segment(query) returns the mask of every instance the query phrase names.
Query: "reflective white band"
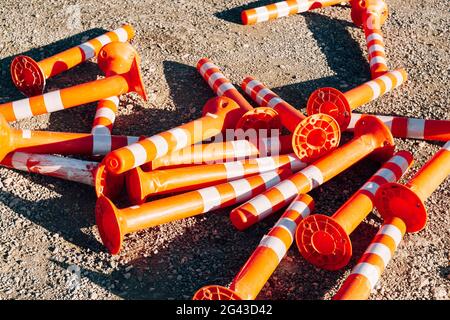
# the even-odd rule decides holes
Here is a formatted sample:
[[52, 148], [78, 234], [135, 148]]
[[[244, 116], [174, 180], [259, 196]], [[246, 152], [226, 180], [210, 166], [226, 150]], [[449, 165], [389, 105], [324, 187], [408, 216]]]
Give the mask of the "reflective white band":
[[266, 7], [262, 6], [264, 7], [261, 7], [255, 8], [256, 13], [257, 17], [257, 22], [269, 21], [269, 13]]
[[310, 185], [310, 190], [311, 190], [319, 186], [323, 183], [323, 177], [322, 173], [319, 168], [313, 165], [310, 165], [304, 169], [300, 171], [309, 181]]
[[217, 90], [217, 94], [218, 96], [222, 96], [225, 92], [231, 89], [235, 89], [236, 90], [234, 86], [230, 83], [228, 82], [220, 85]]
[[381, 93], [381, 91], [379, 85], [374, 81], [370, 81], [365, 84], [370, 87], [373, 93], [372, 92], [372, 96], [371, 100], [373, 100], [379, 97]]
[[392, 128], [392, 124], [394, 117], [392, 116], [377, 116], [377, 118], [381, 120], [391, 131]]
[[210, 87], [213, 87], [216, 80], [220, 79], [224, 79], [225, 77], [222, 73], [216, 72], [217, 73], [213, 73], [210, 77], [209, 76], [208, 83]]
[[187, 146], [188, 146], [189, 142], [189, 139], [188, 134], [186, 131], [186, 130], [179, 128], [175, 128], [167, 131], [169, 133], [174, 136], [174, 137], [176, 141], [176, 146], [174, 150], [173, 148], [173, 151], [178, 150]]
[[234, 154], [235, 158], [243, 158], [250, 155], [251, 153], [252, 148], [248, 141], [244, 140], [235, 140], [237, 141], [233, 141], [229, 142], [232, 144], [234, 150]]
[[287, 179], [275, 186], [275, 187], [283, 196], [283, 197], [287, 202], [289, 200], [296, 195], [297, 195], [298, 191], [296, 186], [291, 180]]
[[380, 272], [377, 267], [371, 264], [363, 262], [364, 263], [360, 263], [355, 266], [351, 273], [353, 274], [357, 274], [362, 275], [367, 278], [368, 281], [371, 289], [373, 289], [378, 281], [379, 280]]
[[310, 6], [309, 1], [307, 0], [297, 0], [297, 2], [298, 8], [297, 13], [305, 12], [309, 10]]
[[201, 66], [199, 70], [200, 73], [203, 77], [204, 75], [207, 71], [208, 70], [212, 68], [216, 68], [218, 69], [214, 64], [210, 62], [207, 62]]
[[243, 164], [241, 163], [243, 162], [227, 162], [223, 164], [225, 168], [226, 172], [227, 179], [232, 179], [240, 177], [243, 177], [245, 174], [245, 169]]
[[286, 253], [287, 249], [283, 241], [276, 237], [265, 235], [259, 244], [259, 246], [264, 247], [270, 248], [274, 251], [278, 258], [278, 262], [280, 262], [283, 258]]
[[373, 195], [375, 195], [375, 194], [380, 186], [380, 185], [374, 182], [367, 182], [361, 187], [360, 191], [364, 190], [369, 192]]
[[294, 211], [298, 212], [302, 217], [302, 218], [306, 218], [309, 214], [310, 216], [311, 211], [307, 204], [301, 201], [295, 201], [288, 207], [287, 211], [291, 210]]
[[160, 157], [168, 153], [168, 146], [167, 142], [162, 136], [158, 135], [155, 135], [153, 136], [145, 139], [149, 141], [150, 141], [155, 145], [156, 151], [156, 158]]
[[216, 187], [207, 187], [209, 188], [204, 188], [196, 191], [202, 196], [204, 208], [202, 212], [205, 213], [215, 209], [219, 208], [221, 204], [221, 196], [219, 192]]
[[395, 175], [393, 171], [389, 169], [385, 168], [380, 168], [375, 174], [375, 176], [378, 176], [383, 178], [388, 182], [394, 182], [397, 180]]
[[47, 111], [49, 113], [62, 110], [64, 109], [64, 106], [61, 98], [60, 91], [61, 90], [55, 90], [57, 91], [50, 92], [43, 95], [45, 107]]
[[290, 11], [290, 8], [286, 1], [281, 2], [275, 3], [275, 5], [277, 8], [277, 17], [281, 17], [288, 16]]
[[395, 77], [397, 81], [396, 82], [395, 88], [402, 84], [404, 81], [405, 80], [402, 73], [400, 71], [396, 70], [392, 71], [391, 74]]
[[117, 36], [119, 40], [119, 42], [126, 42], [128, 39], [128, 34], [124, 28], [120, 28], [118, 29], [113, 31]]
[[92, 128], [91, 133], [94, 135], [110, 135], [111, 133], [109, 128], [103, 125], [97, 125]]
[[20, 152], [15, 152], [12, 154], [11, 161], [12, 167], [19, 170], [28, 172], [30, 171], [27, 165], [29, 158], [29, 154], [24, 153]]
[[111, 152], [111, 143], [112, 145], [111, 139], [111, 135], [93, 135], [93, 147], [92, 154], [95, 155], [105, 155], [110, 152]]
[[114, 103], [117, 107], [119, 105], [120, 101], [119, 97], [115, 96], [111, 96], [113, 97], [110, 97], [100, 100], [100, 102], [104, 100], [106, 101], [110, 101]]
[[292, 171], [295, 172], [306, 167], [307, 165], [307, 164], [303, 162], [299, 159], [297, 158], [295, 154], [290, 154], [288, 155]]
[[265, 88], [262, 88], [258, 93], [256, 97], [256, 101], [258, 105], [262, 105], [264, 101], [264, 97], [271, 92], [269, 89]]
[[247, 179], [241, 179], [229, 182], [229, 185], [233, 188], [236, 198], [236, 203], [241, 203], [239, 202], [245, 201], [251, 198], [252, 194], [252, 188], [250, 184]]
[[87, 42], [77, 46], [83, 51], [85, 60], [91, 59], [92, 58], [96, 55], [94, 46], [91, 43]]
[[12, 102], [12, 107], [15, 118], [18, 120], [31, 117], [33, 116], [33, 113], [31, 107], [29, 98], [24, 98], [26, 99], [23, 99]]
[[278, 97], [274, 97], [270, 99], [267, 104], [269, 108], [275, 108], [275, 106], [281, 102], [282, 102], [284, 101], [280, 98]]
[[102, 47], [106, 45], [107, 44], [109, 44], [112, 40], [111, 40], [106, 34], [102, 35], [96, 38], [94, 38], [100, 42]]
[[394, 241], [396, 245], [396, 247], [398, 246], [402, 239], [402, 234], [400, 230], [394, 225], [390, 224], [386, 224], [382, 226], [378, 233], [378, 234], [390, 236]]
[[369, 245], [364, 254], [374, 254], [380, 257], [383, 261], [384, 267], [386, 267], [390, 260], [392, 255], [390, 249], [385, 244], [381, 243], [373, 243]]
[[373, 33], [371, 34], [366, 38], [366, 42], [368, 43], [373, 40], [376, 40], [383, 41], [383, 37], [379, 34], [377, 33]]
[[248, 202], [255, 210], [255, 211], [258, 216], [259, 220], [260, 220], [266, 217], [267, 216], [263, 214], [269, 209], [268, 213], [270, 213], [272, 208], [272, 204], [268, 198], [263, 194], [260, 194]]
[[409, 118], [407, 124], [407, 137], [410, 138], [424, 139], [425, 120], [423, 119], [413, 119]]
[[287, 231], [291, 237], [291, 241], [293, 241], [295, 233], [296, 227], [297, 229], [297, 224], [292, 219], [284, 217], [285, 218], [280, 218], [276, 224], [275, 223], [274, 229], [277, 227], [281, 228]]
[[447, 141], [443, 147], [443, 149], [448, 150], [446, 151], [450, 151], [450, 141], [448, 141], [448, 143]]
[[380, 64], [385, 65], [387, 64], [386, 59], [380, 56], [375, 56], [370, 59], [370, 67], [374, 66], [376, 64]]
[[260, 174], [260, 176], [265, 183], [266, 189], [268, 189], [276, 185], [280, 182], [280, 178], [277, 172], [271, 171], [272, 172], [268, 172]]
[[125, 147], [127, 149], [133, 154], [134, 158], [134, 167], [137, 167], [145, 163], [147, 158], [147, 153], [145, 149], [142, 145], [138, 143], [135, 143]]
[[408, 161], [403, 156], [397, 155], [393, 157], [387, 162], [392, 163], [393, 163], [396, 165], [401, 169], [402, 173], [406, 172], [407, 168], [408, 170], [409, 165]]
[[127, 139], [127, 145], [131, 145], [139, 141], [139, 137], [132, 136], [128, 136], [126, 137]]
[[385, 51], [385, 50], [384, 46], [378, 44], [374, 44], [372, 45], [368, 48], [368, 52], [370, 55], [375, 52], [382, 52], [384, 55]]
[[30, 139], [32, 134], [31, 135], [31, 130], [25, 129], [21, 130], [22, 132], [22, 138], [25, 139]]
[[383, 82], [385, 86], [385, 91], [383, 92], [387, 92], [391, 90], [393, 86], [392, 80], [386, 75], [384, 75], [378, 78], [378, 79], [382, 81]]
[[260, 82], [254, 79], [252, 80], [246, 84], [245, 88], [245, 92], [250, 95], [253, 91], [256, 86], [260, 84]]
[[95, 118], [104, 118], [108, 119], [111, 123], [114, 123], [116, 116], [115, 112], [109, 108], [107, 107], [101, 107], [103, 108], [98, 108], [95, 115]]
[[258, 169], [260, 173], [265, 172], [273, 170], [279, 167], [279, 164], [276, 163], [273, 157], [265, 157], [261, 158], [256, 158], [255, 160], [258, 166]]

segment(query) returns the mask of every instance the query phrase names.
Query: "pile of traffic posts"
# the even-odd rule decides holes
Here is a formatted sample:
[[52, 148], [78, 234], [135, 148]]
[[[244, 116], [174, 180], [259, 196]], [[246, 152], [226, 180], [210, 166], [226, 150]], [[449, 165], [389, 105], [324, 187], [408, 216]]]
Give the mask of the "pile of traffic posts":
[[[201, 288], [193, 299], [255, 299], [294, 241], [303, 257], [319, 268], [337, 270], [347, 265], [352, 255], [352, 246], [349, 236], [375, 206], [384, 220], [383, 225], [334, 299], [367, 299], [369, 295], [406, 232], [418, 232], [425, 227], [427, 216], [424, 202], [450, 172], [450, 121], [356, 114], [353, 110], [399, 87], [408, 77], [403, 68], [390, 71], [387, 66], [381, 29], [388, 12], [384, 0], [351, 1], [351, 17], [355, 24], [363, 28], [367, 43], [372, 80], [346, 92], [331, 88], [318, 88], [308, 99], [306, 116], [255, 79], [247, 76], [240, 87], [259, 107], [253, 108], [213, 62], [204, 58], [197, 63], [197, 70], [217, 96], [205, 103], [202, 117], [167, 131], [148, 137], [115, 136], [111, 133], [119, 103], [119, 96], [131, 92], [137, 92], [145, 101], [146, 93], [141, 76], [139, 55], [128, 42], [134, 35], [133, 27], [127, 25], [39, 62], [25, 56], [16, 56], [11, 65], [11, 74], [14, 85], [29, 98], [0, 105], [0, 157], [2, 166], [52, 176], [94, 186], [98, 198], [95, 211], [97, 225], [103, 243], [111, 254], [117, 254], [122, 248], [125, 235], [169, 222], [210, 212], [217, 209], [239, 205], [230, 212], [230, 220], [237, 230], [244, 230], [277, 212], [283, 212], [279, 220], [263, 239], [228, 288], [214, 285]], [[370, 157], [380, 162], [380, 169], [332, 216], [314, 214], [314, 200], [306, 193], [331, 179], [365, 157]], [[19, 130], [10, 128], [7, 123], [96, 101], [98, 105], [91, 134]], [[445, 145], [405, 185], [397, 183], [413, 162], [413, 154], [404, 150], [395, 152], [394, 137], [446, 141]], [[98, 80], [44, 94], [45, 80], [94, 57], [106, 77]], [[342, 1], [298, 1], [284, 2], [244, 11], [242, 17], [243, 24], [251, 24], [334, 4]], [[125, 186], [132, 206], [120, 209], [113, 202], [122, 192]], [[73, 155], [104, 156], [101, 162], [81, 160], [54, 155]], [[342, 130], [353, 131], [353, 140], [339, 146]], [[278, 134], [285, 129], [291, 133], [285, 135]], [[157, 194], [159, 200], [147, 200]], [[214, 142], [202, 143], [213, 138]]]

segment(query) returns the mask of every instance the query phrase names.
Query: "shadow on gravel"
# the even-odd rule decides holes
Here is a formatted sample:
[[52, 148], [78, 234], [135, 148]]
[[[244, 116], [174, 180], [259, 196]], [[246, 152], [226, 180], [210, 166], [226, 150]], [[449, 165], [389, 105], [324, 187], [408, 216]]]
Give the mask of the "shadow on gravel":
[[214, 14], [217, 18], [230, 22], [238, 24], [242, 24], [241, 17], [241, 13], [244, 9], [245, 10], [258, 7], [263, 6], [270, 4], [272, 4], [275, 2], [272, 0], [258, 0], [260, 1], [255, 1], [230, 9], [219, 12], [215, 14]]

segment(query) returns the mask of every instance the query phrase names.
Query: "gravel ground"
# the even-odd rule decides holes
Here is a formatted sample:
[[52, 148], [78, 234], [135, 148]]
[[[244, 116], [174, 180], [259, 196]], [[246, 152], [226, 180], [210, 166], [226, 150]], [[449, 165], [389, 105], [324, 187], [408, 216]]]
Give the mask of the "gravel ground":
[[[11, 85], [8, 68], [11, 58], [18, 54], [28, 54], [38, 60], [127, 22], [138, 31], [133, 43], [141, 54], [144, 80], [151, 96], [146, 104], [133, 94], [123, 97], [114, 132], [122, 134], [153, 134], [198, 117], [204, 104], [213, 94], [193, 67], [200, 58], [208, 56], [237, 84], [248, 74], [264, 82], [294, 106], [303, 107], [310, 93], [320, 86], [333, 86], [344, 91], [368, 79], [369, 73], [363, 32], [352, 25], [348, 6], [328, 8], [255, 26], [241, 26], [238, 19], [241, 9], [272, 1], [210, 0], [80, 1], [30, 0], [24, 7], [13, 0], [3, 0], [0, 9], [0, 103], [21, 97]], [[206, 284], [228, 284], [254, 249], [262, 236], [276, 222], [276, 216], [245, 232], [236, 232], [228, 220], [229, 209], [153, 228], [127, 237], [125, 247], [120, 255], [111, 257], [100, 244], [93, 213], [95, 197], [92, 188], [47, 177], [26, 174], [1, 168], [0, 176], [0, 299], [190, 299], [196, 290]], [[390, 17], [383, 27], [389, 64], [392, 68], [404, 66], [411, 76], [407, 84], [394, 92], [362, 108], [362, 112], [441, 119], [450, 119], [448, 82], [450, 17], [446, 1], [390, 0]], [[448, 178], [427, 201], [429, 221], [426, 229], [417, 234], [407, 234], [370, 299], [450, 299], [450, 230], [449, 226], [450, 182]], [[353, 234], [354, 257], [349, 266], [338, 273], [316, 269], [303, 260], [294, 246], [258, 296], [265, 299], [328, 299], [334, 294], [378, 229], [381, 219], [375, 214], [370, 215]], [[332, 214], [378, 167], [367, 159], [311, 193], [317, 203], [316, 212]], [[15, 127], [61, 131], [89, 132], [95, 108], [93, 104], [66, 111], [37, 117], [14, 124]], [[49, 81], [49, 90], [95, 79], [100, 73], [95, 64], [88, 62]], [[407, 178], [438, 150], [442, 143], [395, 139], [398, 148], [414, 152], [416, 161]]]

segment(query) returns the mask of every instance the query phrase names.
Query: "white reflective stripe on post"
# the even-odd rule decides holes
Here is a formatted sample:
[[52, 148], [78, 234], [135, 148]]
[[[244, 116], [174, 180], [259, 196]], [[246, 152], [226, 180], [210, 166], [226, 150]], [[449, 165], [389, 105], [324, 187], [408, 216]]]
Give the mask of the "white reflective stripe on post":
[[257, 7], [259, 8], [255, 8], [255, 9], [257, 16], [257, 22], [269, 21], [269, 13], [266, 7]]
[[243, 164], [241, 163], [243, 162], [227, 162], [223, 164], [225, 168], [226, 172], [227, 179], [231, 179], [239, 177], [243, 177], [245, 174], [245, 169]]
[[204, 208], [202, 212], [205, 213], [220, 207], [221, 203], [221, 196], [219, 192], [216, 187], [210, 187], [202, 189], [196, 191], [199, 193], [203, 200], [203, 204]]
[[113, 31], [117, 36], [119, 40], [119, 42], [126, 42], [128, 39], [128, 34], [124, 28], [120, 28], [118, 29]]
[[280, 178], [278, 173], [274, 171], [269, 172], [263, 173], [259, 176], [261, 177], [265, 184], [266, 189], [268, 189], [276, 185], [280, 182]]
[[145, 163], [147, 158], [147, 153], [145, 149], [142, 145], [138, 143], [134, 143], [125, 147], [127, 149], [133, 154], [134, 160], [134, 167], [137, 167]]
[[443, 149], [448, 150], [446, 151], [450, 151], [450, 141], [448, 141], [448, 143], [447, 141], [443, 147]]
[[310, 185], [310, 190], [311, 190], [319, 186], [323, 183], [323, 177], [322, 173], [319, 168], [313, 165], [310, 165], [304, 169], [300, 171], [309, 181]]
[[246, 178], [233, 181], [229, 182], [230, 186], [233, 188], [236, 198], [236, 203], [239, 203], [246, 200], [247, 199], [251, 198], [252, 194], [252, 187]]
[[206, 62], [208, 63], [203, 64], [200, 68], [199, 70], [202, 76], [204, 76], [204, 75], [209, 69], [214, 68], [218, 68], [215, 65], [210, 62]]
[[252, 199], [248, 202], [255, 210], [260, 220], [266, 217], [262, 214], [265, 213], [267, 209], [271, 209], [272, 205], [270, 201], [265, 195], [261, 194]]
[[380, 272], [377, 267], [371, 264], [363, 262], [364, 263], [360, 263], [355, 266], [351, 273], [354, 274], [358, 274], [363, 276], [366, 277], [370, 285], [370, 289], [374, 288], [379, 279], [380, 273]]
[[12, 102], [12, 106], [14, 115], [17, 120], [28, 118], [33, 116], [33, 114], [30, 103], [30, 99], [28, 98], [24, 98], [26, 99], [23, 99]]
[[414, 119], [410, 118], [407, 122], [407, 137], [410, 138], [424, 139], [425, 120], [423, 119]]
[[216, 82], [216, 80], [220, 79], [224, 79], [225, 77], [222, 73], [216, 72], [214, 73], [209, 77], [208, 82], [209, 86], [213, 87], [215, 82]]
[[279, 220], [278, 221], [275, 225], [274, 228], [278, 227], [283, 229], [287, 231], [291, 237], [291, 241], [293, 241], [295, 233], [296, 227], [297, 229], [297, 224], [292, 219], [284, 217]]
[[225, 92], [231, 89], [235, 89], [236, 90], [234, 86], [231, 83], [227, 82], [220, 85], [217, 90], [217, 94], [218, 96], [222, 96]]
[[174, 137], [176, 141], [176, 146], [174, 150], [177, 150], [186, 147], [189, 143], [189, 139], [188, 134], [189, 134], [186, 130], [179, 128], [174, 128], [167, 131], [167, 132], [174, 136]]
[[111, 152], [112, 144], [112, 142], [111, 135], [93, 135], [93, 147], [92, 154], [95, 155], [105, 155]]
[[55, 90], [57, 91], [50, 92], [43, 95], [44, 102], [46, 110], [50, 113], [53, 112], [63, 110], [64, 108], [60, 92], [60, 90]]
[[84, 59], [87, 60], [92, 58], [95, 57], [95, 49], [93, 45], [87, 42], [77, 46], [83, 51], [84, 55]]
[[360, 191], [364, 190], [369, 192], [373, 195], [375, 195], [375, 194], [380, 186], [380, 185], [374, 182], [367, 182], [361, 187]]
[[383, 235], [387, 235], [391, 237], [394, 241], [396, 245], [396, 247], [398, 246], [402, 239], [402, 234], [400, 230], [395, 225], [389, 224], [385, 224], [387, 225], [383, 225], [379, 231], [378, 234]]
[[383, 260], [384, 266], [385, 267], [386, 267], [390, 260], [392, 255], [390, 249], [385, 244], [381, 243], [372, 243], [366, 250], [363, 254], [371, 253], [369, 254], [374, 254], [378, 256]]
[[261, 172], [265, 172], [273, 170], [277, 168], [278, 166], [273, 157], [262, 157], [264, 158], [259, 158], [255, 159], [256, 162], [258, 166], [258, 170]]
[[275, 5], [277, 8], [277, 17], [281, 17], [288, 16], [290, 11], [290, 8], [287, 2], [283, 1], [281, 2], [275, 3]]
[[275, 108], [275, 106], [281, 102], [282, 102], [282, 99], [278, 97], [275, 97], [271, 98], [267, 104], [270, 108]]
[[399, 167], [403, 173], [408, 169], [409, 165], [408, 161], [403, 156], [397, 155], [393, 157], [387, 162], [392, 163], [393, 163]]
[[153, 143], [156, 149], [156, 158], [163, 156], [168, 153], [168, 146], [167, 142], [162, 136], [158, 135], [155, 135], [153, 136], [145, 139]]
[[374, 81], [370, 81], [365, 84], [370, 87], [373, 93], [372, 96], [371, 100], [373, 100], [379, 97], [381, 93], [381, 90], [379, 85]]
[[374, 176], [378, 176], [383, 178], [388, 182], [394, 182], [397, 180], [395, 175], [393, 171], [389, 169], [385, 168], [382, 168], [376, 172]]
[[302, 218], [306, 218], [309, 214], [310, 216], [311, 211], [308, 205], [305, 203], [301, 201], [294, 201], [291, 205], [287, 210], [287, 211], [292, 210], [297, 212], [301, 214]]
[[287, 249], [283, 241], [276, 237], [265, 235], [262, 239], [259, 245], [260, 246], [269, 248], [274, 251], [278, 258], [278, 262], [280, 262], [283, 258], [286, 253]]
[[298, 191], [297, 187], [296, 186], [291, 180], [288, 179], [283, 181], [274, 187], [276, 189], [283, 195], [283, 197], [285, 200], [286, 201], [290, 200], [293, 196], [297, 195]]

